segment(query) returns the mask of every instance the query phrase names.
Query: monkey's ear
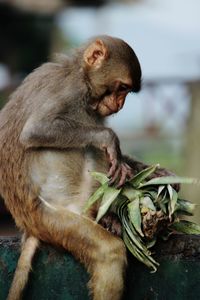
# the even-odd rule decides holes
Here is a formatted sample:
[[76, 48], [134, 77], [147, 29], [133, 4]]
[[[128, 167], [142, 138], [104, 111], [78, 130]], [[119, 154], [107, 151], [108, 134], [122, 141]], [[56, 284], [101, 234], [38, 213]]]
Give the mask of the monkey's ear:
[[104, 60], [108, 57], [108, 51], [105, 45], [102, 40], [99, 39], [97, 40], [88, 46], [84, 53], [83, 57], [86, 64], [92, 67], [99, 68]]

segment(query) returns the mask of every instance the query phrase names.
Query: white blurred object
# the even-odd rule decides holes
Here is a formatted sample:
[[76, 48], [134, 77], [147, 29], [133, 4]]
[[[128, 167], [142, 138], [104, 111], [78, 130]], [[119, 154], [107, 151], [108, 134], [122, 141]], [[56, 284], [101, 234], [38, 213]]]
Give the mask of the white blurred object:
[[126, 4], [112, 3], [97, 10], [93, 8], [69, 8], [61, 13], [59, 19], [60, 26], [66, 36], [72, 40], [75, 44], [80, 43], [91, 36], [101, 34], [107, 34], [120, 37], [128, 42], [135, 50], [140, 60], [142, 67], [144, 80], [173, 79], [177, 79], [181, 81], [200, 79], [200, 17], [199, 19], [200, 4], [200, 0], [181, 1], [183, 0], [170, 0], [166, 1], [160, 0], [147, 0], [136, 3], [132, 3]]

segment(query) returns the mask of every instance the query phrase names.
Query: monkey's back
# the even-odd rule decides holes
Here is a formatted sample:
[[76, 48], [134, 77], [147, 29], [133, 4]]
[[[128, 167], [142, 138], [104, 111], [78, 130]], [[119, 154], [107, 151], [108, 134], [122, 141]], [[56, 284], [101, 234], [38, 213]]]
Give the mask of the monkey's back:
[[19, 227], [24, 227], [24, 223], [27, 219], [27, 215], [28, 211], [33, 210], [35, 205], [38, 205], [38, 201], [36, 195], [34, 195], [28, 175], [29, 168], [28, 164], [29, 154], [30, 151], [25, 149], [25, 148], [20, 142], [20, 135], [25, 124], [30, 114], [38, 104], [36, 101], [30, 101], [37, 93], [44, 89], [47, 81], [47, 74], [52, 73], [56, 66], [55, 64], [47, 63], [37, 69], [29, 75], [15, 92], [11, 96], [8, 102], [0, 112], [0, 194], [4, 199], [6, 205], [15, 219], [16, 222]]
[[6, 205], [20, 227], [23, 222], [23, 215], [26, 208], [27, 201], [24, 200], [29, 198], [28, 179], [27, 174], [25, 150], [19, 141], [20, 133], [23, 127], [25, 121], [22, 106], [18, 98], [16, 92], [11, 99], [2, 110], [0, 113], [0, 193], [4, 199]]

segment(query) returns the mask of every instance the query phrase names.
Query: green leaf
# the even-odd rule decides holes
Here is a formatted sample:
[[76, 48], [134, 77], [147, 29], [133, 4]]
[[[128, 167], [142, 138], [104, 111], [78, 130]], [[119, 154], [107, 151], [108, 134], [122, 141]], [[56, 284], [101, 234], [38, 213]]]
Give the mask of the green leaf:
[[159, 167], [159, 164], [157, 164], [152, 166], [151, 166], [143, 170], [137, 174], [129, 181], [134, 187], [138, 187], [141, 182], [143, 181], [149, 176], [153, 173], [154, 173], [157, 167]]
[[142, 193], [143, 191], [143, 195], [148, 196], [150, 197], [153, 202], [156, 202], [157, 197], [157, 193], [156, 189], [141, 189], [140, 189]]
[[83, 213], [84, 213], [97, 201], [101, 198], [105, 191], [108, 187], [108, 185], [109, 184], [105, 183], [97, 189], [94, 193], [87, 201], [83, 209]]
[[167, 188], [169, 195], [170, 200], [172, 200], [173, 194], [173, 190], [171, 185], [169, 184], [168, 183]]
[[126, 231], [124, 229], [123, 234], [123, 240], [126, 246], [131, 253], [139, 260], [143, 263], [145, 263], [143, 259], [141, 258], [141, 254], [138, 258], [138, 253], [142, 254], [142, 251], [144, 250], [139, 249], [130, 238]]
[[157, 177], [152, 179], [148, 181], [143, 184], [140, 185], [140, 187], [148, 186], [153, 185], [158, 185], [173, 184], [180, 183], [191, 184], [195, 184], [199, 183], [199, 180], [192, 178], [185, 177], [171, 176], [164, 176], [162, 177]]
[[187, 213], [193, 215], [194, 210], [196, 206], [196, 204], [194, 204], [189, 201], [182, 199], [178, 199], [176, 207], [176, 211], [182, 211]]
[[91, 175], [92, 177], [103, 185], [105, 183], [109, 181], [109, 179], [104, 173], [98, 172], [91, 172]]
[[141, 191], [139, 191], [135, 189], [134, 188], [129, 186], [125, 186], [122, 191], [122, 195], [126, 196], [130, 201], [134, 200], [134, 199], [142, 194]]
[[197, 224], [189, 221], [183, 220], [178, 221], [180, 222], [175, 222], [171, 225], [170, 225], [169, 229], [171, 230], [171, 229], [176, 231], [179, 232], [187, 234], [191, 234], [200, 235], [200, 225]]
[[167, 194], [167, 189], [165, 189], [162, 196], [161, 197], [160, 199], [159, 197], [159, 201], [164, 204], [167, 204], [169, 201], [168, 192]]
[[141, 207], [145, 207], [154, 211], [156, 211], [156, 209], [150, 197], [146, 196], [142, 198], [140, 198], [140, 204], [143, 206]]
[[170, 200], [166, 197], [167, 193], [167, 189], [165, 189], [163, 194], [162, 196], [160, 195], [157, 200], [158, 205], [164, 214], [167, 214], [167, 209], [166, 205], [169, 201]]
[[98, 222], [105, 214], [106, 213], [113, 202], [117, 197], [121, 191], [121, 189], [117, 189], [112, 187], [107, 187], [104, 192], [104, 194], [100, 205], [96, 219], [96, 222]]
[[[123, 236], [126, 235], [127, 243], [129, 243], [129, 247], [130, 246], [130, 242], [132, 246], [131, 247], [136, 247], [147, 254], [149, 253], [143, 242], [138, 234], [134, 228], [129, 218], [128, 213], [127, 205], [128, 201], [124, 198], [123, 197], [119, 200], [121, 200], [120, 205], [118, 201], [117, 204], [117, 213], [119, 217], [122, 224]], [[126, 243], [124, 240], [125, 244], [127, 244]]]
[[156, 266], [160, 265], [149, 255], [145, 255], [140, 249], [138, 249], [130, 239], [125, 231], [123, 233], [123, 238], [124, 242], [128, 249], [135, 257], [138, 260], [150, 268], [152, 268], [154, 273], [157, 269]]
[[178, 194], [177, 193], [171, 186], [172, 185], [168, 185], [168, 188], [167, 186], [170, 196], [170, 200], [168, 204], [169, 215], [170, 219], [173, 213], [174, 213], [178, 198]]
[[127, 209], [127, 205], [129, 202], [129, 200], [124, 196], [120, 194], [119, 193], [118, 199], [119, 200], [114, 203], [115, 204], [114, 207], [115, 205], [115, 210], [118, 216], [122, 223], [123, 223], [123, 221], [127, 214], [128, 214]]
[[144, 235], [141, 229], [141, 216], [139, 204], [139, 197], [133, 201], [128, 204], [128, 207], [129, 217], [133, 225], [138, 233], [143, 237]]
[[161, 202], [159, 205], [162, 212], [166, 215], [167, 213], [167, 209], [165, 204]]
[[147, 249], [144, 244], [141, 238], [136, 231], [131, 222], [129, 218], [128, 217], [128, 213], [127, 206], [125, 210], [124, 208], [124, 213], [122, 221], [123, 226], [126, 231], [126, 232], [131, 240], [134, 244], [134, 245], [138, 247], [138, 249], [139, 249], [144, 252], [147, 252]]
[[[146, 248], [141, 240], [139, 235], [137, 234], [135, 230], [131, 230], [132, 229], [131, 226], [130, 227], [128, 223], [123, 224], [125, 225], [124, 228], [125, 229], [127, 234], [130, 239], [134, 244], [136, 247], [137, 245], [137, 248], [144, 252], [146, 252], [147, 249]], [[135, 231], [135, 234], [134, 232]]]
[[157, 199], [165, 188], [165, 186], [164, 185], [160, 185], [158, 188], [158, 192], [157, 197]]

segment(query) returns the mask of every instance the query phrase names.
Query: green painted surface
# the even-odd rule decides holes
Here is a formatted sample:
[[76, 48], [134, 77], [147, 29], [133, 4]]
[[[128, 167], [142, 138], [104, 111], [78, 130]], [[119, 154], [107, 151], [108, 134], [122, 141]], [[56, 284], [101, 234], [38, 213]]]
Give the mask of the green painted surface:
[[[190, 299], [195, 300], [200, 300], [200, 237], [194, 237], [181, 237], [175, 238], [166, 243], [161, 243], [157, 250], [157, 257], [161, 265], [156, 273], [151, 274], [147, 268], [136, 261], [131, 257], [129, 260], [129, 265], [126, 282], [127, 285], [126, 290], [125, 300], [186, 300]], [[89, 300], [87, 288], [87, 284], [89, 277], [82, 266], [69, 254], [61, 250], [52, 249], [52, 247], [43, 245], [36, 256], [33, 263], [33, 268], [27, 288], [24, 295], [24, 300]], [[0, 239], [0, 300], [5, 300], [10, 286], [19, 255], [19, 243], [18, 239]]]
[[44, 248], [36, 258], [35, 261], [34, 270], [31, 275], [28, 287], [24, 298], [27, 299], [34, 300], [38, 299], [43, 300], [53, 300], [57, 299], [62, 300], [79, 300], [77, 299], [88, 300], [88, 292], [86, 287], [89, 277], [82, 266], [69, 254], [62, 252], [56, 250], [49, 247]]
[[134, 268], [130, 269], [128, 273], [128, 291], [126, 299], [131, 300], [131, 299], [138, 300], [200, 300], [200, 260], [197, 261], [193, 260], [186, 261], [181, 259], [182, 260], [169, 260], [166, 258], [160, 261], [161, 264], [157, 272], [151, 275], [146, 269], [146, 268], [138, 264], [136, 264]]
[[[23, 299], [32, 300], [89, 300], [88, 293], [86, 286], [90, 276], [85, 271], [83, 266], [76, 261], [71, 255], [61, 250], [57, 250], [49, 246], [45, 246], [43, 245], [34, 258], [32, 271], [29, 280]], [[5, 300], [13, 277], [20, 251], [20, 246], [18, 240], [16, 239], [11, 242], [5, 240], [0, 245], [0, 300]]]

